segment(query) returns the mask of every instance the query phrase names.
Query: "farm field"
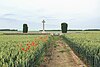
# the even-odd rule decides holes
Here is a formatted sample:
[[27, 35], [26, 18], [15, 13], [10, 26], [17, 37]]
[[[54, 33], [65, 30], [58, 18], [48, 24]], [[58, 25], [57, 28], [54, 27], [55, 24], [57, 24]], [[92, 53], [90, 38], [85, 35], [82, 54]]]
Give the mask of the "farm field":
[[[82, 65], [86, 67], [84, 64], [85, 63], [89, 67], [99, 67], [100, 63], [100, 32], [95, 31], [93, 32], [88, 32], [90, 31], [82, 32], [76, 31], [74, 32], [69, 32], [60, 36], [42, 35], [5, 35], [2, 33], [0, 33], [0, 67], [40, 67], [41, 63], [46, 63], [43, 65], [47, 65], [47, 67], [65, 67], [67, 66], [72, 67], [81, 67]], [[46, 54], [47, 54], [50, 53], [52, 58], [51, 58], [52, 60], [49, 59], [50, 63], [47, 63]], [[76, 56], [70, 52], [72, 52], [72, 51], [83, 61], [84, 61], [84, 63], [82, 62], [81, 63], [79, 59], [74, 59], [73, 56]], [[51, 46], [51, 50], [50, 51], [48, 50]], [[54, 32], [55, 34], [59, 32]], [[63, 42], [64, 40], [66, 43], [66, 44]], [[61, 62], [56, 62], [56, 61], [60, 61]], [[69, 51], [69, 47], [71, 48]], [[75, 62], [77, 61], [78, 63]], [[11, 31], [10, 33], [12, 33]], [[65, 58], [66, 56], [66, 60]], [[65, 47], [66, 46], [68, 47]]]
[[88, 67], [99, 67], [100, 63], [100, 32], [84, 32], [80, 33], [72, 33], [63, 35], [63, 37], [65, 40], [73, 50], [80, 58], [81, 56], [81, 59], [85, 61], [85, 62], [91, 66]]
[[42, 61], [44, 57], [46, 50], [48, 48], [48, 44], [49, 46], [51, 39], [50, 41], [50, 36], [44, 35], [0, 35], [0, 67], [34, 67], [39, 65]]

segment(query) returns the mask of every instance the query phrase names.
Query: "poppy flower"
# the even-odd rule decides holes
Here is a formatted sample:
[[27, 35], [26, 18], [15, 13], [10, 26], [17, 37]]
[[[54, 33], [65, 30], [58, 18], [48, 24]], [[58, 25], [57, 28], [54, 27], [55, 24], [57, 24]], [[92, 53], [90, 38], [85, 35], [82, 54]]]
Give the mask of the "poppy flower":
[[32, 41], [31, 46], [35, 46], [35, 43], [33, 42]]
[[27, 47], [30, 48], [30, 46]]
[[21, 49], [24, 50], [24, 48]]
[[29, 44], [25, 44], [28, 46], [29, 46]]
[[29, 50], [30, 48], [31, 47], [27, 47], [26, 50]]

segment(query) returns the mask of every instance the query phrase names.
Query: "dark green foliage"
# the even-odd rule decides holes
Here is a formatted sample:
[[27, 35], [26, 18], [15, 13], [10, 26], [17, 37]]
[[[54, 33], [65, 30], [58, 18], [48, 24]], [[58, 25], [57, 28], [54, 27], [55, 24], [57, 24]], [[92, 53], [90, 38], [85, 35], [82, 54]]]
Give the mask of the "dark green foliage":
[[28, 32], [28, 28], [27, 24], [23, 24], [23, 33], [27, 33]]
[[16, 29], [0, 29], [0, 31], [19, 31]]
[[61, 23], [62, 34], [63, 33], [67, 33], [68, 24], [66, 23]]
[[87, 30], [83, 30], [86, 31], [100, 31], [100, 29], [85, 29]]

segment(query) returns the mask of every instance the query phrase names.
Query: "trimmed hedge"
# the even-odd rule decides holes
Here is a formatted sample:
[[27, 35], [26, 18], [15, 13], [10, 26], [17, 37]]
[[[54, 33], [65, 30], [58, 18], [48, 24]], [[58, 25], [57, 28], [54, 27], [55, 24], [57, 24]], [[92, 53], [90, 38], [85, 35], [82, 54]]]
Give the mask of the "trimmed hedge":
[[28, 32], [28, 28], [27, 24], [23, 24], [23, 33], [27, 33]]
[[68, 24], [66, 23], [61, 23], [61, 27], [62, 33], [67, 33]]

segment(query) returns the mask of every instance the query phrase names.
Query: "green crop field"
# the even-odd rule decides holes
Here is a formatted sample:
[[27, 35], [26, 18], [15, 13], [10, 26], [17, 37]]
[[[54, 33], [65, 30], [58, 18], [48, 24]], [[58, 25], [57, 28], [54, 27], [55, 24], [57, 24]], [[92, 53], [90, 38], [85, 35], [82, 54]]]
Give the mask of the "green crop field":
[[50, 36], [44, 35], [0, 35], [0, 67], [33, 67], [40, 64], [42, 62], [43, 58], [44, 54], [45, 56], [46, 49], [50, 43]]
[[89, 67], [99, 67], [100, 63], [100, 32], [84, 32], [80, 33], [72, 33], [63, 35], [63, 37], [65, 40], [74, 51], [80, 58], [81, 56], [81, 60], [82, 59], [87, 63], [91, 66]]
[[[51, 35], [5, 35], [2, 33], [0, 33], [0, 67], [39, 67], [39, 66], [44, 59], [46, 52], [47, 54], [47, 50], [49, 47], [50, 43], [54, 42], [52, 41], [58, 39], [59, 37], [59, 35], [57, 39], [55, 36], [56, 39], [52, 39]], [[87, 32], [81, 31], [83, 32], [76, 31], [74, 32], [70, 32], [66, 34], [63, 34], [62, 36], [63, 38], [77, 55], [87, 64], [90, 66], [88, 67], [99, 67], [100, 63], [99, 60], [100, 62], [100, 32], [91, 32], [85, 31]]]

